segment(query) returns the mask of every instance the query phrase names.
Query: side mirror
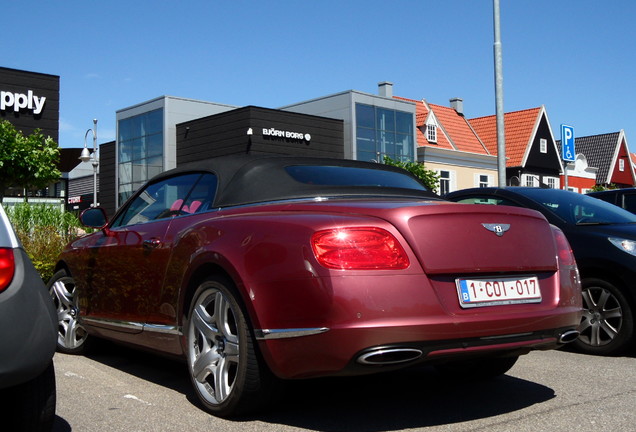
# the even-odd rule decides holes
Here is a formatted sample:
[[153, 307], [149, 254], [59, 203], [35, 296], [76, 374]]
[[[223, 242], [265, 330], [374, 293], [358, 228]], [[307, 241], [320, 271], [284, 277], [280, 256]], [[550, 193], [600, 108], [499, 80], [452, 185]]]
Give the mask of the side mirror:
[[81, 223], [87, 227], [93, 228], [100, 229], [104, 228], [108, 222], [108, 220], [105, 211], [101, 208], [98, 207], [94, 208], [90, 208], [83, 211], [80, 215], [80, 219]]

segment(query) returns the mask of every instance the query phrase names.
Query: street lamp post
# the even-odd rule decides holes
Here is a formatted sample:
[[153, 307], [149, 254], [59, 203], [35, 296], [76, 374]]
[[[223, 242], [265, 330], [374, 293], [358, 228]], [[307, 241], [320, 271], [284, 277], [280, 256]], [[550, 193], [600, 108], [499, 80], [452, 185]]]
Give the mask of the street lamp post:
[[[94, 125], [93, 129], [88, 129], [85, 134], [84, 147], [79, 158], [83, 162], [92, 162], [93, 170], [93, 200], [92, 207], [96, 207], [98, 203], [97, 202], [97, 173], [99, 162], [97, 155], [97, 147], [96, 143], [97, 139], [97, 119], [93, 119], [93, 123]], [[89, 133], [92, 133], [93, 137], [93, 153], [91, 154], [87, 147], [87, 138]]]

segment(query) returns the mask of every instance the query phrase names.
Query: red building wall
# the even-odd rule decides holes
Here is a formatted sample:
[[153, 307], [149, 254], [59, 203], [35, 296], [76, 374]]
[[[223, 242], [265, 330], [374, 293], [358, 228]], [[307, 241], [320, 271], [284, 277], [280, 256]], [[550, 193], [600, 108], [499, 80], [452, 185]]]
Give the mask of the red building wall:
[[[612, 172], [611, 179], [611, 183], [623, 187], [634, 186], [635, 183], [631, 166], [631, 161], [625, 140], [623, 141], [620, 146], [619, 154]], [[620, 161], [623, 160], [623, 171], [620, 170]]]

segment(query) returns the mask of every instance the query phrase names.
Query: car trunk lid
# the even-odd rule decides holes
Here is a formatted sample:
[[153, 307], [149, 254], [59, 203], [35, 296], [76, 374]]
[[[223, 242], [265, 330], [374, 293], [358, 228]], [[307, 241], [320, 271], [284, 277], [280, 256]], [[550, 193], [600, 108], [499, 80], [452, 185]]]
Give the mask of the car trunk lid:
[[544, 271], [552, 271], [557, 269], [556, 251], [551, 228], [542, 215], [531, 210], [511, 207], [492, 207], [480, 205], [440, 205], [429, 207], [425, 213], [405, 210], [405, 215], [392, 221], [400, 230], [414, 251], [427, 274], [464, 273], [468, 270], [473, 273], [482, 273]]

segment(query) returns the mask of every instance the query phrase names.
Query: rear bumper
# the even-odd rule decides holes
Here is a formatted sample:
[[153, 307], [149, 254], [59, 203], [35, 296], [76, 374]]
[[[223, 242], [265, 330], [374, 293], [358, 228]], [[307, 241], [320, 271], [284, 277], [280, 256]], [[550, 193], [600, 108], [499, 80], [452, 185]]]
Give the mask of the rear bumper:
[[[581, 319], [581, 297], [579, 285], [571, 283], [571, 278], [561, 278], [554, 274], [541, 276], [543, 296], [541, 303], [504, 305], [465, 309], [460, 308], [453, 278], [440, 278], [432, 282], [423, 275], [356, 276], [314, 280], [312, 284], [305, 284], [297, 280], [287, 283], [279, 281], [275, 286], [263, 287], [258, 291], [278, 294], [267, 302], [255, 295], [261, 304], [267, 304], [267, 314], [260, 314], [256, 334], [261, 351], [270, 369], [280, 378], [293, 378], [370, 373], [377, 371], [378, 366], [395, 368], [465, 356], [515, 355], [538, 349], [554, 349], [563, 344], [560, 339], [565, 332], [576, 331]], [[358, 360], [366, 354], [385, 350], [405, 361], [390, 365], [378, 365]]]
[[16, 266], [16, 272], [10, 286], [0, 294], [0, 388], [6, 388], [26, 382], [38, 376], [50, 363], [56, 350], [57, 328], [57, 320], [53, 303], [39, 275], [22, 249], [14, 249]]
[[559, 348], [565, 343], [562, 339], [578, 335], [576, 330], [580, 315], [573, 312], [567, 326], [523, 333], [508, 334], [489, 337], [470, 337], [432, 341], [413, 338], [419, 333], [420, 337], [426, 329], [401, 328], [337, 329], [309, 336], [287, 339], [260, 340], [260, 343], [268, 364], [273, 372], [281, 378], [292, 379], [322, 376], [339, 376], [368, 374], [414, 366], [427, 363], [432, 364], [445, 361], [472, 358], [517, 355], [522, 355], [534, 350], [547, 350]]

